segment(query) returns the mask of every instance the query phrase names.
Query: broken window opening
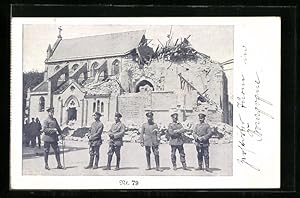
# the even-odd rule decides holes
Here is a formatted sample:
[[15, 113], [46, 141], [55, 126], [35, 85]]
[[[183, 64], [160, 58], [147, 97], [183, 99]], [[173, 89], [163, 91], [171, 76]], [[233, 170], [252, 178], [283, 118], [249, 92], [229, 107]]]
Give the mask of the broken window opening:
[[154, 87], [150, 82], [146, 80], [143, 80], [137, 84], [136, 87], [136, 93], [141, 92], [143, 92], [154, 91]]
[[207, 100], [204, 96], [200, 95], [197, 97], [197, 104], [198, 106], [205, 102], [207, 102]]

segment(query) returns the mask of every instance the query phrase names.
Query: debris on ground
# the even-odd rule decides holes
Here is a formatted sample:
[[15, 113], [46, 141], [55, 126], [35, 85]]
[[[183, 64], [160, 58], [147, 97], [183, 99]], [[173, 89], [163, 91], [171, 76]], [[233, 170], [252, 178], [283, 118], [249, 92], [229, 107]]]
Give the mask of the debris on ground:
[[71, 136], [74, 137], [78, 137], [82, 138], [85, 137], [89, 130], [89, 128], [85, 127], [81, 128], [77, 128]]
[[[223, 144], [232, 143], [233, 127], [225, 123], [219, 122], [217, 123], [210, 123], [211, 129], [213, 131], [213, 135], [210, 139], [210, 143], [213, 144]], [[127, 142], [136, 143], [140, 143], [140, 133], [138, 125], [132, 122], [128, 122], [125, 130], [125, 134], [122, 141]], [[73, 134], [70, 137], [70, 135], [65, 139], [76, 141], [88, 141], [87, 135], [89, 128], [85, 127], [81, 128], [79, 128], [75, 130]], [[182, 123], [182, 124], [186, 131], [183, 136], [184, 142], [187, 143], [193, 143], [194, 141], [193, 134], [192, 136], [194, 124], [190, 121], [186, 121]], [[167, 127], [163, 125], [161, 125], [160, 127], [159, 125], [160, 143], [164, 144], [168, 143], [167, 132]], [[107, 131], [104, 131], [102, 137], [103, 141], [108, 141], [109, 139], [107, 133]], [[67, 131], [67, 128], [63, 129]]]

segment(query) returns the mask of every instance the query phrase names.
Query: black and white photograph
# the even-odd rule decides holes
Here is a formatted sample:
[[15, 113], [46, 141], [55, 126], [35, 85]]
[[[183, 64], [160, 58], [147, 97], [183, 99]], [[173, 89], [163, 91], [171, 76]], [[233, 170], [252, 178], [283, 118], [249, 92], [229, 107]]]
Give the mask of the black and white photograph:
[[42, 24], [42, 25], [23, 25], [23, 102], [24, 115], [23, 138], [23, 175], [30, 175], [228, 175], [232, 175], [232, 121], [233, 117], [232, 94], [228, 89], [232, 87], [233, 53], [233, 26], [124, 26], [120, 25], [102, 26], [59, 26]]
[[[258, 19], [206, 18], [197, 19], [173, 18], [138, 19], [134, 18], [97, 18], [89, 19], [31, 18], [15, 19], [12, 24], [12, 57], [13, 79], [20, 79], [12, 83], [14, 100], [19, 101], [13, 106], [20, 114], [13, 122], [17, 130], [11, 134], [11, 138], [17, 138], [19, 145], [11, 150], [11, 172], [15, 188], [30, 188], [30, 181], [36, 184], [33, 188], [44, 189], [60, 189], [155, 188], [198, 188], [259, 187], [277, 186], [280, 177], [279, 150], [280, 136], [278, 123], [280, 102], [279, 92], [271, 89], [274, 85], [280, 83], [280, 55], [280, 45], [277, 41], [280, 31], [280, 20], [270, 17]], [[271, 77], [265, 70], [272, 65], [275, 74]], [[65, 185], [59, 185], [54, 182], [56, 177]], [[274, 34], [267, 36], [270, 31], [269, 27], [273, 27]], [[252, 182], [259, 177], [263, 178], [260, 183]], [[268, 134], [272, 126], [274, 134]], [[274, 164], [270, 170], [269, 162]], [[264, 161], [267, 155], [270, 161]], [[268, 50], [262, 50], [266, 45]], [[254, 30], [260, 29], [259, 33]]]

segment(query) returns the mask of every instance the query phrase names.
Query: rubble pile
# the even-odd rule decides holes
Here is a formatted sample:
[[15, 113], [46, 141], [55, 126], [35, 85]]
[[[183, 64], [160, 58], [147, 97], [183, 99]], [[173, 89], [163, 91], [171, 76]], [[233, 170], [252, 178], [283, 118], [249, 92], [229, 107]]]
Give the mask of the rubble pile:
[[88, 127], [85, 127], [81, 128], [77, 128], [71, 136], [74, 137], [78, 137], [82, 138], [85, 137], [89, 130], [89, 128]]
[[87, 86], [88, 90], [88, 94], [92, 95], [103, 94], [119, 93], [120, 91], [120, 86], [117, 80], [110, 78], [104, 81], [94, 84], [89, 84], [91, 85]]
[[[232, 126], [229, 125], [225, 123], [211, 123], [210, 125], [213, 132], [213, 135], [211, 139], [210, 138], [210, 143], [215, 144], [225, 144], [232, 143], [232, 137], [233, 131]], [[139, 143], [140, 143], [140, 128], [134, 123], [127, 125], [123, 139], [124, 142]], [[85, 127], [81, 128], [79, 128], [75, 130], [73, 134], [66, 137], [68, 138], [65, 139], [76, 141], [86, 141], [88, 140], [87, 135], [89, 128]], [[182, 124], [186, 131], [183, 136], [184, 142], [187, 143], [193, 143], [194, 139], [192, 134], [193, 130], [192, 130], [194, 126], [191, 122], [186, 121], [182, 123]], [[164, 144], [168, 143], [167, 127], [163, 125], [161, 125], [160, 127], [159, 125], [160, 143]], [[106, 131], [104, 131], [102, 137], [102, 138], [105, 143], [109, 139]], [[67, 131], [66, 127], [64, 130]]]
[[197, 59], [204, 60], [210, 59], [210, 57], [204, 54], [198, 52], [194, 49], [192, 48], [190, 43], [188, 40], [189, 37], [183, 39], [180, 43], [178, 38], [173, 46], [171, 43], [171, 37], [165, 46], [162, 43], [162, 46], [157, 48], [153, 56], [153, 59], [158, 59], [156, 60], [162, 59], [166, 61], [180, 63], [188, 61], [193, 61], [197, 62], [199, 60]]
[[213, 131], [213, 135], [211, 139], [210, 138], [210, 143], [215, 144], [223, 144], [232, 143], [233, 139], [233, 130], [232, 126], [229, 125], [225, 123], [215, 123], [211, 125]]

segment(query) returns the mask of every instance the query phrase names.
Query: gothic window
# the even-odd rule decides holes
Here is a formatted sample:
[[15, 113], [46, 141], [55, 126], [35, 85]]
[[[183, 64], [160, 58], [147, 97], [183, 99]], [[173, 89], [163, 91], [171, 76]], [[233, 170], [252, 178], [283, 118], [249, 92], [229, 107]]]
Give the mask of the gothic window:
[[112, 75], [118, 75], [120, 72], [120, 61], [117, 59], [113, 61], [112, 66]]
[[61, 68], [59, 67], [61, 66], [57, 65], [54, 70], [57, 71]]
[[100, 112], [100, 101], [98, 99], [97, 104], [97, 112]]
[[39, 112], [43, 112], [45, 109], [45, 99], [42, 95], [39, 100]]
[[97, 111], [96, 110], [96, 102], [94, 102], [93, 105], [93, 112]]
[[101, 113], [105, 112], [104, 111], [104, 104], [105, 103], [101, 102]]
[[72, 67], [72, 70], [74, 71], [80, 66], [78, 64], [74, 64]]
[[99, 63], [98, 62], [94, 62], [91, 66], [91, 76], [94, 77], [95, 77], [96, 72], [95, 71], [95, 67], [96, 69], [99, 65]]

